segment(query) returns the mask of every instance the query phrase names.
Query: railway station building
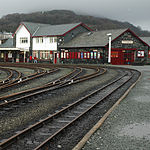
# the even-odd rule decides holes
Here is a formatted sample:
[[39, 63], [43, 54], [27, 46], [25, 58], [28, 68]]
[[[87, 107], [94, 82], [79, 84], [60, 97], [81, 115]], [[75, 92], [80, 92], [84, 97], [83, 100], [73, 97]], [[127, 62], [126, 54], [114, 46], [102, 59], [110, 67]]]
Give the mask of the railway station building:
[[13, 45], [13, 38], [9, 38], [6, 42], [1, 45], [0, 46], [0, 62], [23, 62], [23, 59], [24, 55], [23, 57], [24, 52], [17, 48]]
[[57, 63], [58, 59], [58, 55], [57, 51], [60, 44], [68, 42], [71, 40], [80, 33], [84, 32], [88, 32], [92, 30], [84, 24], [82, 23], [69, 24], [55, 25], [44, 24], [27, 22], [22, 22], [17, 29], [13, 36], [14, 37], [14, 41], [15, 47], [19, 48], [24, 50], [24, 56], [32, 56], [32, 57], [37, 59], [40, 61], [50, 61], [53, 63]]
[[1, 61], [9, 61], [14, 60], [14, 62], [28, 62], [30, 57], [35, 58], [39, 61], [48, 61], [52, 63], [57, 63], [59, 59], [58, 58], [58, 47], [63, 43], [69, 42], [71, 40], [75, 37], [80, 33], [87, 32], [91, 31], [91, 29], [84, 24], [82, 23], [67, 24], [57, 25], [44, 24], [27, 22], [22, 22], [16, 30], [14, 34], [13, 35], [13, 39], [14, 40], [10, 39], [5, 43], [1, 45], [0, 46], [1, 57]]
[[[111, 58], [111, 64], [118, 65], [128, 65], [133, 64], [137, 62], [144, 63], [150, 63], [150, 37], [138, 37], [134, 32], [129, 29], [101, 30], [103, 31], [92, 31], [89, 27], [82, 23], [67, 24], [59, 25], [53, 25], [36, 23], [26, 22], [22, 22], [18, 27], [13, 35], [13, 38], [8, 39], [5, 43], [0, 45], [0, 61], [11, 62], [29, 62], [30, 57], [37, 59], [39, 63], [44, 61], [56, 64], [54, 63], [98, 63], [96, 64], [104, 63], [108, 63], [108, 59]], [[111, 41], [109, 40], [111, 35]], [[111, 52], [108, 52], [110, 48]]]
[[118, 65], [126, 65], [133, 64], [137, 62], [144, 63], [149, 63], [150, 61], [150, 41], [149, 43], [150, 39], [149, 37], [143, 37], [141, 38], [137, 36], [134, 32], [129, 29], [118, 29], [114, 30], [106, 30], [93, 32], [83, 33], [78, 36], [69, 42], [60, 47], [60, 52], [63, 53], [61, 59], [61, 61], [67, 63], [71, 62], [72, 63], [80, 63], [78, 62], [87, 63], [108, 63], [109, 49], [109, 39], [108, 34], [112, 35], [111, 36], [111, 64]]

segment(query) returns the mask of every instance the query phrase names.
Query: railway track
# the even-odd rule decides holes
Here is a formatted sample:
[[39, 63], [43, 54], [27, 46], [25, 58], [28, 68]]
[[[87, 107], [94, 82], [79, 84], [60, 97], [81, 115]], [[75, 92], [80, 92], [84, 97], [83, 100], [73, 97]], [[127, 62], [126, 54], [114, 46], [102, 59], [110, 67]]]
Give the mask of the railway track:
[[0, 67], [0, 70], [6, 72], [7, 73], [7, 77], [5, 78], [2, 79], [4, 80], [0, 80], [0, 86], [4, 84], [3, 83], [7, 82], [9, 79], [10, 81], [10, 79], [12, 76], [12, 71], [8, 68]]
[[67, 106], [61, 110], [39, 122], [27, 128], [1, 143], [0, 145], [2, 149], [5, 148], [10, 147], [7, 149], [47, 149], [51, 148], [52, 142], [57, 139], [56, 137], [66, 130], [66, 129], [80, 118], [93, 109], [102, 102], [106, 100], [109, 97], [117, 90], [119, 89], [131, 80], [136, 77], [137, 77], [136, 72], [132, 70], [133, 71], [125, 71], [122, 76], [121, 76], [115, 80], [99, 89], [71, 104]]
[[[28, 103], [28, 100], [25, 100], [29, 98], [35, 99], [32, 97], [36, 97], [34, 96], [39, 95], [56, 89], [61, 88], [68, 85], [77, 83], [82, 81], [87, 80], [92, 77], [98, 76], [100, 71], [98, 67], [97, 71], [95, 73], [83, 76], [78, 76], [82, 73], [83, 69], [78, 67], [73, 70], [73, 71], [68, 74], [49, 83], [45, 85], [35, 88], [34, 88], [17, 93], [12, 94], [7, 96], [0, 97], [0, 111], [4, 112], [3, 111], [3, 108], [6, 109], [11, 107], [13, 103], [14, 104], [17, 104], [21, 102], [21, 103], [23, 102]], [[103, 74], [106, 70], [105, 70], [101, 73]]]
[[1, 82], [0, 86], [0, 90], [1, 89], [5, 88], [13, 83], [17, 82], [21, 77], [22, 76], [21, 72], [18, 71], [13, 69], [8, 68], [6, 69], [10, 72], [10, 76], [6, 79], [2, 81], [4, 82]]
[[[80, 73], [81, 73], [82, 70], [79, 70], [79, 73], [78, 71], [76, 75], [75, 72], [78, 70], [73, 70], [73, 71], [69, 73], [70, 74], [64, 76], [60, 78], [50, 82], [46, 84], [39, 87], [34, 88], [23, 91], [16, 93], [11, 94], [11, 95], [0, 97], [0, 103], [2, 103], [1, 106], [8, 105], [11, 103], [13, 102], [11, 101], [12, 99], [14, 104], [15, 99], [14, 101], [14, 99], [17, 98], [21, 99], [26, 97], [30, 97], [30, 96], [35, 94], [32, 93], [38, 94], [42, 93], [44, 88], [53, 87], [57, 85], [59, 85], [59, 83], [63, 81], [63, 80], [68, 81], [68, 80], [70, 76], [70, 79], [74, 77]], [[48, 72], [48, 74], [53, 73], [56, 71], [58, 71], [58, 69], [53, 69], [53, 70]], [[4, 101], [7, 101], [7, 103], [3, 103]]]
[[[0, 87], [1, 91], [3, 91], [4, 93], [5, 88], [6, 90], [6, 87], [8, 92], [8, 88], [12, 88], [13, 87], [14, 89], [14, 86], [21, 86], [25, 83], [32, 80], [43, 76], [49, 74], [58, 70], [59, 69], [44, 70], [46, 69], [40, 68], [33, 68], [37, 71], [36, 72], [27, 76], [25, 76], [21, 75], [21, 73], [16, 70], [16, 72], [18, 72], [19, 76], [14, 80], [11, 81], [10, 78], [8, 81], [10, 82], [6, 82], [0, 85]], [[12, 73], [12, 77], [11, 77], [12, 79], [14, 75], [15, 77], [15, 73], [13, 76], [13, 70]], [[11, 68], [10, 70], [12, 70]]]

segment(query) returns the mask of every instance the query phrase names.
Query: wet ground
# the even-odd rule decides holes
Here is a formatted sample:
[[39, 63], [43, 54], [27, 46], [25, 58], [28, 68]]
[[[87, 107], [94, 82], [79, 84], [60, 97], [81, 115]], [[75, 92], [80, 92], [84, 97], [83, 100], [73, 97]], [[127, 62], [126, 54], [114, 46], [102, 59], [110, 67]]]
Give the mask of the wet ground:
[[150, 150], [150, 66], [128, 66], [128, 67], [136, 69], [142, 72], [142, 77], [141, 79], [135, 87], [131, 90], [129, 94], [119, 105], [111, 114], [106, 120], [102, 126], [96, 132], [87, 142], [83, 149], [86, 150], [140, 150]]

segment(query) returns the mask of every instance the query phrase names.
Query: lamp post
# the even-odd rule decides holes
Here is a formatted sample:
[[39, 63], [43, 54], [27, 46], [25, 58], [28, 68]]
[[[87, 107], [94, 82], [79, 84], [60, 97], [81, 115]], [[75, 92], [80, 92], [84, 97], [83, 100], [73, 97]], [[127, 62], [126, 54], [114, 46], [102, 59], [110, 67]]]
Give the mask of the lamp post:
[[107, 37], [108, 35], [109, 45], [108, 58], [108, 62], [110, 65], [111, 61], [111, 38], [112, 34], [110, 32], [109, 34], [108, 32]]

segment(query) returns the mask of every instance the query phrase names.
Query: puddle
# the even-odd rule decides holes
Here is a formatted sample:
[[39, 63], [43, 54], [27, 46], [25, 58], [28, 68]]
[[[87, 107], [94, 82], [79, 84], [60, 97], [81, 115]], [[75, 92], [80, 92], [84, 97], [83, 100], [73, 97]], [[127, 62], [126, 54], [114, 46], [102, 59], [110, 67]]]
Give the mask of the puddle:
[[118, 135], [121, 136], [127, 136], [137, 138], [146, 138], [150, 140], [150, 123], [145, 123], [139, 124], [141, 123], [134, 123], [136, 124], [131, 124], [126, 126], [120, 131]]

